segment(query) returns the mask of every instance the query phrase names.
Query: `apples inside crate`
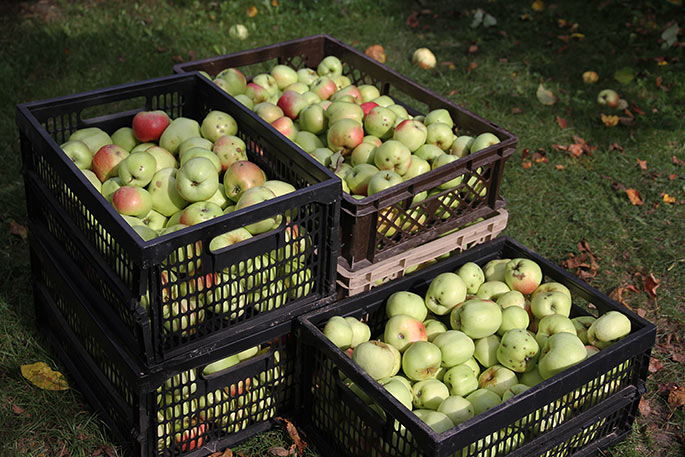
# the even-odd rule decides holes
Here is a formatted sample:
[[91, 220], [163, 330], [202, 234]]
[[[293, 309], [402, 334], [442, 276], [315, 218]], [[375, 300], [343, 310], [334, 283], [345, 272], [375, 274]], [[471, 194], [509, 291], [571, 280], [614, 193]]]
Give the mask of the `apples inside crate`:
[[[310, 157], [300, 153], [279, 135], [267, 128], [255, 115], [204, 78], [194, 73], [148, 80], [17, 106], [16, 119], [20, 135], [29, 224], [34, 233], [45, 231], [82, 269], [74, 279], [77, 288], [92, 286], [104, 302], [102, 306], [120, 337], [142, 363], [148, 367], [176, 357], [190, 356], [206, 347], [216, 347], [238, 337], [281, 322], [334, 298], [340, 195], [340, 184], [336, 177]], [[237, 122], [236, 136], [245, 141], [247, 158], [264, 170], [268, 178], [288, 182], [296, 189], [281, 196], [145, 241], [141, 238], [59, 147], [77, 130], [96, 127], [111, 135], [120, 127], [130, 127], [136, 112], [163, 109], [172, 120], [187, 118], [201, 123], [209, 113], [219, 111], [229, 115]], [[266, 220], [280, 221], [277, 227], [227, 247], [210, 248], [211, 241], [221, 234]]]
[[492, 216], [475, 222], [453, 232], [441, 235], [436, 239], [392, 257], [373, 264], [356, 271], [349, 271], [339, 264], [337, 286], [339, 299], [359, 294], [388, 281], [402, 277], [409, 273], [433, 263], [443, 256], [456, 254], [474, 246], [493, 239], [506, 228], [509, 213], [504, 209], [500, 209]]
[[[425, 456], [436, 457], [459, 456], [589, 456], [623, 439], [631, 432], [640, 399], [644, 392], [651, 350], [655, 340], [655, 326], [556, 265], [508, 237], [499, 237], [415, 273], [301, 316], [297, 352], [308, 356], [302, 359], [303, 409], [299, 422], [325, 455], [358, 456]], [[631, 322], [631, 331], [628, 335], [591, 356], [456, 425], [445, 426], [439, 434], [386, 389], [323, 334], [324, 325], [334, 316], [350, 317], [368, 324], [373, 339], [383, 334], [387, 318], [385, 304], [394, 292], [409, 291], [424, 297], [430, 284], [439, 274], [456, 271], [467, 262], [474, 262], [483, 268], [491, 259], [531, 259], [540, 266], [546, 282], [557, 282], [567, 287], [573, 299], [570, 317], [619, 311]], [[374, 367], [383, 363], [379, 358]]]
[[65, 268], [40, 241], [32, 241], [31, 248], [34, 296], [38, 326], [65, 368], [68, 381], [82, 393], [92, 408], [107, 425], [111, 438], [124, 449], [125, 455], [135, 457], [169, 456], [198, 457], [209, 455], [271, 428], [277, 424], [275, 417], [291, 415], [296, 407], [297, 383], [293, 321], [284, 322], [240, 339], [236, 339], [216, 350], [195, 354], [193, 358], [163, 363], [153, 371], [139, 365], [116, 343], [116, 339], [96, 315], [96, 309], [106, 303], [93, 301], [80, 293], [73, 280], [74, 270]]
[[499, 192], [505, 161], [514, 153], [518, 140], [514, 134], [402, 75], [391, 68], [372, 59], [356, 49], [328, 35], [316, 35], [222, 56], [174, 65], [174, 72], [204, 71], [212, 78], [227, 68], [238, 68], [249, 79], [271, 71], [279, 63], [298, 70], [306, 68], [315, 70], [326, 56], [336, 56], [342, 63], [342, 75], [347, 77], [352, 85], [369, 85], [414, 116], [440, 109], [448, 111], [459, 136], [475, 136], [486, 133], [494, 134], [500, 142], [457, 160], [394, 185], [373, 195], [358, 199], [345, 192], [342, 197], [340, 223], [341, 227], [340, 264], [352, 272], [376, 262], [389, 258], [433, 239], [442, 234], [490, 214], [505, 206]]

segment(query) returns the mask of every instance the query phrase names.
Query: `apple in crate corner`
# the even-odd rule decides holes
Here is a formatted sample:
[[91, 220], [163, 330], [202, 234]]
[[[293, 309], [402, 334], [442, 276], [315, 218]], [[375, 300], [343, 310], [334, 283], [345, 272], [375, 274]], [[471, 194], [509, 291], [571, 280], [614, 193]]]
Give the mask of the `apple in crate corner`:
[[132, 124], [133, 133], [138, 140], [142, 142], [153, 142], [159, 140], [163, 132], [170, 124], [171, 120], [165, 111], [161, 110], [154, 110], [152, 111], [143, 111], [139, 112], [133, 117]]
[[152, 208], [152, 202], [151, 197], [147, 190], [139, 187], [131, 186], [122, 186], [113, 193], [112, 198], [112, 204], [116, 210], [120, 214], [138, 217], [143, 217], [149, 213]]
[[91, 165], [93, 157], [93, 154], [87, 144], [79, 140], [70, 140], [60, 146], [64, 152], [78, 168], [82, 170], [89, 169]]

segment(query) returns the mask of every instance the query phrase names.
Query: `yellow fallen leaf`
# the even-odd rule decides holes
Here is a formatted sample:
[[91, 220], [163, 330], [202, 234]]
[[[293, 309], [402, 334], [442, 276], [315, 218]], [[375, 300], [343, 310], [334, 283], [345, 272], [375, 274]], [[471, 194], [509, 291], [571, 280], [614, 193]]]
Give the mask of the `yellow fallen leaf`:
[[572, 33], [571, 36], [573, 38], [582, 39], [586, 36], [584, 34], [580, 33]]
[[26, 365], [22, 365], [21, 370], [22, 376], [38, 387], [45, 390], [54, 390], [56, 391], [69, 389], [69, 385], [61, 372], [54, 371], [43, 362], [35, 362], [37, 363]]
[[670, 196], [670, 195], [666, 193], [663, 195], [663, 199], [664, 203], [669, 204], [674, 204], [676, 201], [675, 197]]
[[542, 83], [540, 83], [536, 93], [537, 99], [544, 105], [552, 105], [557, 102], [557, 98], [553, 92], [543, 87]]
[[544, 2], [541, 0], [536, 0], [532, 3], [531, 7], [534, 11], [538, 11], [539, 12], [544, 10], [545, 8]]
[[246, 10], [246, 14], [251, 18], [255, 17], [257, 15], [258, 11], [257, 7], [253, 5], [247, 8], [249, 9]]
[[605, 126], [612, 127], [617, 125], [619, 121], [619, 120], [618, 116], [614, 115], [609, 115], [601, 114], [601, 119]]

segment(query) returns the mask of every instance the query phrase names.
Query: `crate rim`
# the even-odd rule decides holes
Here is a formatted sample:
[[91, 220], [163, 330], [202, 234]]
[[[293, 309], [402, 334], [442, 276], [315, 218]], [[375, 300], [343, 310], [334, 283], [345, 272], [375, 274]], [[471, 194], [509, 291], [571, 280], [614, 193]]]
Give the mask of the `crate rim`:
[[[369, 301], [376, 301], [377, 297], [386, 296], [388, 291], [399, 287], [396, 281], [381, 285], [362, 295], [353, 296], [302, 315], [298, 319], [300, 329], [310, 340], [314, 340], [327, 355], [333, 359], [335, 366], [346, 367], [347, 375], [356, 383], [361, 383], [366, 390], [370, 389], [380, 406], [392, 413], [394, 417], [402, 418], [407, 429], [414, 434], [418, 430], [435, 449], [442, 448], [448, 440], [457, 440], [455, 447], [462, 441], [463, 430], [479, 428], [479, 436], [484, 429], [483, 438], [503, 427], [488, 422], [493, 416], [498, 418], [516, 406], [517, 413], [529, 414], [537, 409], [532, 401], [524, 402], [539, 393], [551, 389], [558, 391], [569, 392], [581, 386], [584, 381], [580, 374], [603, 373], [602, 364], [606, 364], [607, 360], [620, 364], [622, 353], [626, 345], [635, 345], [635, 350], [651, 350], [656, 336], [656, 326], [607, 296], [570, 273], [565, 272], [566, 276], [593, 295], [625, 313], [634, 322], [641, 326], [619, 342], [601, 351], [602, 356], [593, 356], [554, 376], [528, 389], [521, 394], [486, 411], [442, 433], [437, 433], [409, 411], [394, 397], [385, 393], [383, 388], [329, 340], [324, 335], [317, 325], [322, 323], [325, 318], [335, 314], [347, 315], [366, 310]], [[484, 243], [444, 261], [427, 267], [414, 275], [415, 284], [422, 279], [434, 277], [435, 271], [463, 263], [461, 259], [475, 256], [474, 252], [481, 253], [488, 250], [500, 252], [506, 245], [519, 249], [537, 259], [546, 260], [538, 254], [507, 236], [500, 236], [494, 240]], [[361, 298], [367, 303], [354, 311], [349, 308]], [[560, 268], [550, 261], [545, 261], [545, 266]], [[421, 443], [421, 436], [414, 436]], [[576, 387], [574, 383], [578, 383], [580, 378], [581, 384]], [[567, 389], [570, 384], [574, 389]]]

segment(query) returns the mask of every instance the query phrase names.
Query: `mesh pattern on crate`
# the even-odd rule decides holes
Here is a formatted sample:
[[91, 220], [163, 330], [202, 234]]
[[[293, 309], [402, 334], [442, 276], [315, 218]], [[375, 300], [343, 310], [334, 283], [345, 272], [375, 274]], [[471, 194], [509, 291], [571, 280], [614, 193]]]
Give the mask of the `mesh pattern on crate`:
[[294, 355], [292, 351], [292, 336], [288, 334], [267, 343], [259, 350], [265, 354], [254, 359], [258, 364], [248, 360], [247, 370], [236, 367], [235, 375], [227, 377], [230, 381], [214, 383], [212, 388], [205, 382], [201, 367], [185, 371], [170, 378], [154, 392], [155, 413], [152, 432], [155, 436], [156, 455], [163, 456], [179, 455], [220, 440], [247, 429], [251, 426], [273, 418], [282, 411], [293, 407], [295, 387], [294, 370]]
[[[318, 253], [316, 246], [322, 245], [321, 206], [316, 204], [308, 204], [289, 210], [281, 222], [283, 229], [283, 236], [279, 238], [274, 250], [234, 261], [229, 266], [219, 269], [213, 268], [211, 259], [206, 256], [203, 241], [198, 241], [177, 249], [163, 262], [160, 270], [159, 301], [162, 313], [158, 320], [157, 332], [162, 348], [170, 348], [246, 321], [253, 317], [290, 304], [314, 293], [320, 289], [321, 263], [315, 260]], [[140, 301], [149, 309], [147, 296]]]

